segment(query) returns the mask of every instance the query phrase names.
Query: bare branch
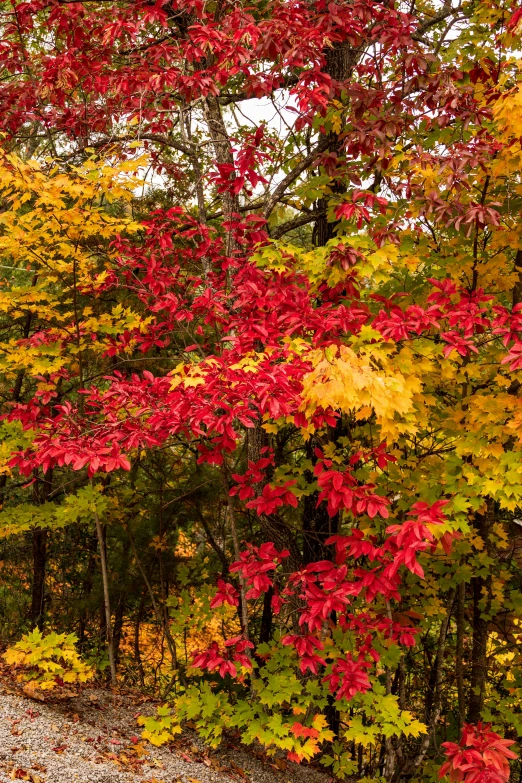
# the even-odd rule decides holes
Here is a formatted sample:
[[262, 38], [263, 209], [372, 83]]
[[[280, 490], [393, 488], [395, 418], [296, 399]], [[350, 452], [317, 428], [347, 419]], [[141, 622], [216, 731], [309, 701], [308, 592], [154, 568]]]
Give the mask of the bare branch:
[[188, 156], [192, 156], [193, 152], [190, 148], [181, 143], [157, 134], [143, 133], [138, 136], [130, 136], [112, 137], [93, 142], [80, 148], [70, 155], [66, 156], [61, 156], [63, 160], [68, 160], [79, 154], [89, 149], [96, 149], [109, 146], [115, 144], [142, 140], [151, 141], [176, 150]]
[[325, 150], [332, 141], [326, 136], [318, 143], [311, 153], [301, 160], [286, 176], [279, 184], [270, 198], [268, 199], [264, 214], [265, 218], [268, 218], [288, 187], [313, 163], [318, 154]]
[[317, 210], [297, 217], [292, 220], [288, 221], [281, 225], [276, 227], [271, 231], [271, 235], [274, 239], [278, 239], [285, 234], [299, 227], [312, 222], [326, 214], [326, 210]]

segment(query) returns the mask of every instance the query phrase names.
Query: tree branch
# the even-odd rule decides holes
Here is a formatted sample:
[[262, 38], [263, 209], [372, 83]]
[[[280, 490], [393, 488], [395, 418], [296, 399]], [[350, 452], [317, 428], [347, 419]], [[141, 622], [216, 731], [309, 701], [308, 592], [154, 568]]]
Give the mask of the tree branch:
[[284, 194], [286, 190], [313, 162], [319, 153], [323, 152], [330, 144], [330, 138], [323, 138], [316, 146], [311, 153], [301, 160], [284, 178], [275, 189], [273, 194], [268, 200], [265, 208], [264, 217], [268, 218], [280, 199]]
[[271, 232], [271, 238], [278, 239], [285, 234], [299, 227], [312, 222], [326, 214], [326, 210], [317, 210], [300, 216], [288, 221], [281, 225], [274, 228]]

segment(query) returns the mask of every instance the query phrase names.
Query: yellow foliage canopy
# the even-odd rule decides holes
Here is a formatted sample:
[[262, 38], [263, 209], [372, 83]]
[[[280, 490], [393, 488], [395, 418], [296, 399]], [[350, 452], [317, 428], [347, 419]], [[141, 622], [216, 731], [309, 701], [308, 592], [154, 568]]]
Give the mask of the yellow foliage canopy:
[[319, 407], [332, 408], [345, 412], [355, 412], [358, 419], [365, 419], [374, 412], [383, 435], [399, 432], [408, 426], [400, 421], [401, 417], [406, 417], [414, 411], [414, 395], [422, 389], [420, 379], [412, 375], [406, 376], [389, 362], [384, 351], [371, 347], [357, 354], [351, 347], [343, 345], [339, 347], [332, 347], [312, 353], [314, 368], [305, 378], [303, 386], [303, 409], [310, 415]]

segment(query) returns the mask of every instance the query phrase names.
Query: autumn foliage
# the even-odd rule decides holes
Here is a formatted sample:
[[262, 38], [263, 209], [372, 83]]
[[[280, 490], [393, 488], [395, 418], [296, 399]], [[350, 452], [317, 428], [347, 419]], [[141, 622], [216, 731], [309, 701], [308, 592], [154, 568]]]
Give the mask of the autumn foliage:
[[460, 743], [447, 742], [443, 744], [448, 760], [440, 769], [439, 778], [449, 773], [450, 781], [464, 781], [470, 783], [477, 781], [491, 781], [491, 783], [502, 783], [509, 780], [510, 772], [508, 760], [517, 758], [516, 754], [509, 750], [509, 746], [514, 744], [514, 740], [504, 740], [489, 727], [480, 723], [476, 726], [464, 726]]
[[264, 2], [177, 0], [0, 2], [0, 417], [1, 585], [11, 585], [0, 623], [7, 661], [56, 690], [68, 679], [80, 682], [90, 674], [150, 691], [163, 700], [156, 717], [141, 718], [144, 738], [157, 745], [172, 741], [187, 721], [213, 747], [228, 734], [293, 763], [321, 763], [336, 779], [435, 781], [438, 776], [465, 783], [502, 783], [521, 771], [515, 747], [522, 734], [521, 624], [522, 386], [522, 115], [520, 10], [511, 1], [471, 0], [465, 3], [271, 0]]

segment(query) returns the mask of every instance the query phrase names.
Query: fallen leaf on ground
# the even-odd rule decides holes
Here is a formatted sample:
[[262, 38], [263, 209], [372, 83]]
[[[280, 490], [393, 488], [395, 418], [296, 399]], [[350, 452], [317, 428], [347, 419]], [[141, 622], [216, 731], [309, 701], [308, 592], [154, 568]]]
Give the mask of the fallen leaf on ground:
[[10, 776], [11, 779], [29, 780], [29, 773], [25, 770], [21, 768], [16, 768], [11, 771]]
[[39, 689], [32, 687], [28, 684], [23, 686], [23, 693], [29, 698], [41, 702], [45, 702], [46, 698], [45, 693]]
[[211, 759], [210, 760], [210, 765], [212, 769], [217, 771], [219, 772], [223, 772], [227, 770], [227, 767], [221, 764], [219, 760], [213, 758]]
[[23, 769], [14, 767], [9, 773], [9, 777], [14, 780], [23, 780], [30, 781], [30, 783], [44, 783], [43, 779], [38, 775]]
[[71, 690], [64, 688], [60, 688], [59, 690], [55, 690], [51, 692], [51, 694], [54, 700], [66, 700], [74, 698], [78, 695], [76, 691]]
[[148, 750], [143, 744], [138, 742], [136, 745], [130, 746], [126, 749], [126, 752], [134, 755], [138, 757], [138, 758], [142, 756], [148, 755]]
[[10, 778], [14, 780], [23, 780], [28, 781], [31, 783], [43, 783], [43, 779], [38, 775], [30, 772], [21, 768], [14, 768], [10, 773]]
[[232, 769], [239, 775], [243, 778], [246, 778], [247, 776], [244, 770], [240, 767], [233, 761], [229, 759], [229, 764]]

